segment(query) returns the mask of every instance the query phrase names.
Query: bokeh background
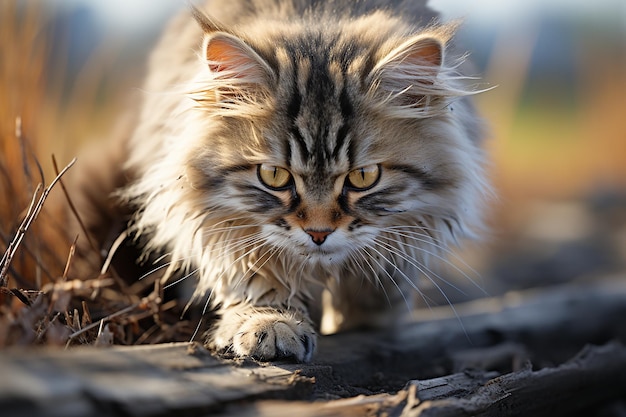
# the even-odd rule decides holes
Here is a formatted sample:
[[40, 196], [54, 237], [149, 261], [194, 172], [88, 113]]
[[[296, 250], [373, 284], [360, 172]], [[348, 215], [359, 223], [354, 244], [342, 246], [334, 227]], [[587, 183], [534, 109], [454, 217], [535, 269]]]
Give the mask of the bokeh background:
[[[488, 214], [492, 231], [483, 242], [473, 243], [459, 255], [472, 267], [453, 261], [490, 294], [529, 287], [605, 279], [626, 279], [626, 3], [622, 0], [477, 0], [470, 2], [455, 0], [432, 0], [431, 6], [443, 12], [444, 19], [465, 19], [457, 40], [470, 53], [485, 88], [496, 87], [476, 98], [481, 113], [487, 121], [489, 135], [485, 143], [491, 160], [490, 169], [497, 195]], [[62, 166], [74, 156], [85, 142], [105, 139], [129, 95], [138, 90], [143, 72], [143, 62], [167, 20], [184, 2], [173, 0], [1, 0], [0, 5], [0, 159], [3, 172], [0, 195], [17, 215], [28, 203], [31, 177], [17, 178], [24, 158], [24, 146], [16, 145], [16, 118], [20, 116], [20, 137], [37, 156], [44, 171], [51, 175], [50, 155], [54, 153]], [[481, 294], [460, 274], [455, 288], [443, 288], [453, 301]], [[8, 243], [7, 214], [3, 214], [3, 245]], [[446, 303], [435, 289], [430, 298]], [[455, 276], [455, 268], [448, 267], [445, 273]]]

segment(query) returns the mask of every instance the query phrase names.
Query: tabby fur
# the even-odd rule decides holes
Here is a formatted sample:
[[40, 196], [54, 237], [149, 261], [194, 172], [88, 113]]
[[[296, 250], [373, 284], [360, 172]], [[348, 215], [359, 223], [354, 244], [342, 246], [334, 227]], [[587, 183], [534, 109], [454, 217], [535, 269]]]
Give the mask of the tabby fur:
[[[197, 279], [194, 296], [219, 314], [205, 340], [213, 348], [265, 360], [288, 358], [308, 362], [314, 353], [318, 332], [329, 333], [366, 325], [393, 326], [410, 307], [420, 280], [437, 280], [429, 260], [443, 257], [452, 243], [481, 229], [486, 184], [481, 146], [481, 126], [468, 97], [477, 92], [474, 81], [463, 74], [463, 57], [454, 52], [451, 40], [457, 25], [440, 23], [425, 1], [211, 0], [174, 19], [151, 56], [142, 99], [130, 135], [121, 139], [116, 178], [123, 172], [124, 184], [114, 183], [115, 213], [131, 214], [128, 231], [141, 245], [144, 255], [166, 253], [167, 275]], [[280, 186], [272, 187], [262, 181], [268, 171]], [[89, 230], [102, 230], [94, 219]], [[94, 238], [101, 243], [106, 240], [102, 233]]]

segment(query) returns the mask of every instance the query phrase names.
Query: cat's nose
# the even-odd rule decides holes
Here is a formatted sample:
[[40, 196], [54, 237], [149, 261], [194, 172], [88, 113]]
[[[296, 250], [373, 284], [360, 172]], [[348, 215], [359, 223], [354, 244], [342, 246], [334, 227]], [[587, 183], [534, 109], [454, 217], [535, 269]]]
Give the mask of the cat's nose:
[[308, 229], [304, 229], [305, 232], [309, 235], [310, 235], [314, 243], [318, 245], [322, 245], [326, 239], [328, 235], [329, 235], [335, 230], [327, 229], [322, 230]]

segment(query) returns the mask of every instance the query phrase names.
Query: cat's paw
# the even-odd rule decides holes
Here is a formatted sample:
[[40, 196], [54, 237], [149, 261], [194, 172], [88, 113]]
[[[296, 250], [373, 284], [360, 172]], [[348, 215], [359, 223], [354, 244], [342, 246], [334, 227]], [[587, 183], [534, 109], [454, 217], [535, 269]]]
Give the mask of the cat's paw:
[[316, 347], [316, 334], [310, 322], [299, 313], [291, 312], [283, 312], [272, 309], [264, 309], [238, 315], [240, 320], [230, 321], [227, 316], [222, 317], [214, 335], [214, 341], [218, 347], [226, 347], [232, 350], [239, 357], [250, 357], [260, 360], [266, 361], [282, 359], [293, 359], [299, 362], [306, 362], [310, 361]]
[[291, 314], [277, 313], [263, 313], [254, 315], [247, 320], [233, 337], [233, 349], [236, 354], [242, 356], [250, 356], [262, 360], [287, 359], [292, 358], [300, 362], [309, 362], [316, 346], [316, 335], [310, 324], [304, 320], [298, 320]]

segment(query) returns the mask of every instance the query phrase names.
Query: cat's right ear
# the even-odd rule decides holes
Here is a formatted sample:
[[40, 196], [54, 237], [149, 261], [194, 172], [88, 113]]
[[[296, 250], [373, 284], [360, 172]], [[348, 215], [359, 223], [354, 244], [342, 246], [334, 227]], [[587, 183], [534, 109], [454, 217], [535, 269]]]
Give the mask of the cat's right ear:
[[203, 46], [204, 57], [211, 72], [219, 79], [229, 79], [237, 83], [256, 84], [267, 82], [271, 79], [273, 72], [267, 63], [248, 45], [225, 27], [208, 16], [189, 2], [188, 6], [192, 15], [205, 34]]
[[203, 48], [207, 64], [211, 72], [220, 78], [228, 78], [238, 83], [251, 84], [266, 84], [271, 80], [273, 72], [268, 64], [250, 47], [240, 39], [232, 35], [222, 32], [218, 32], [205, 35], [204, 48]]

